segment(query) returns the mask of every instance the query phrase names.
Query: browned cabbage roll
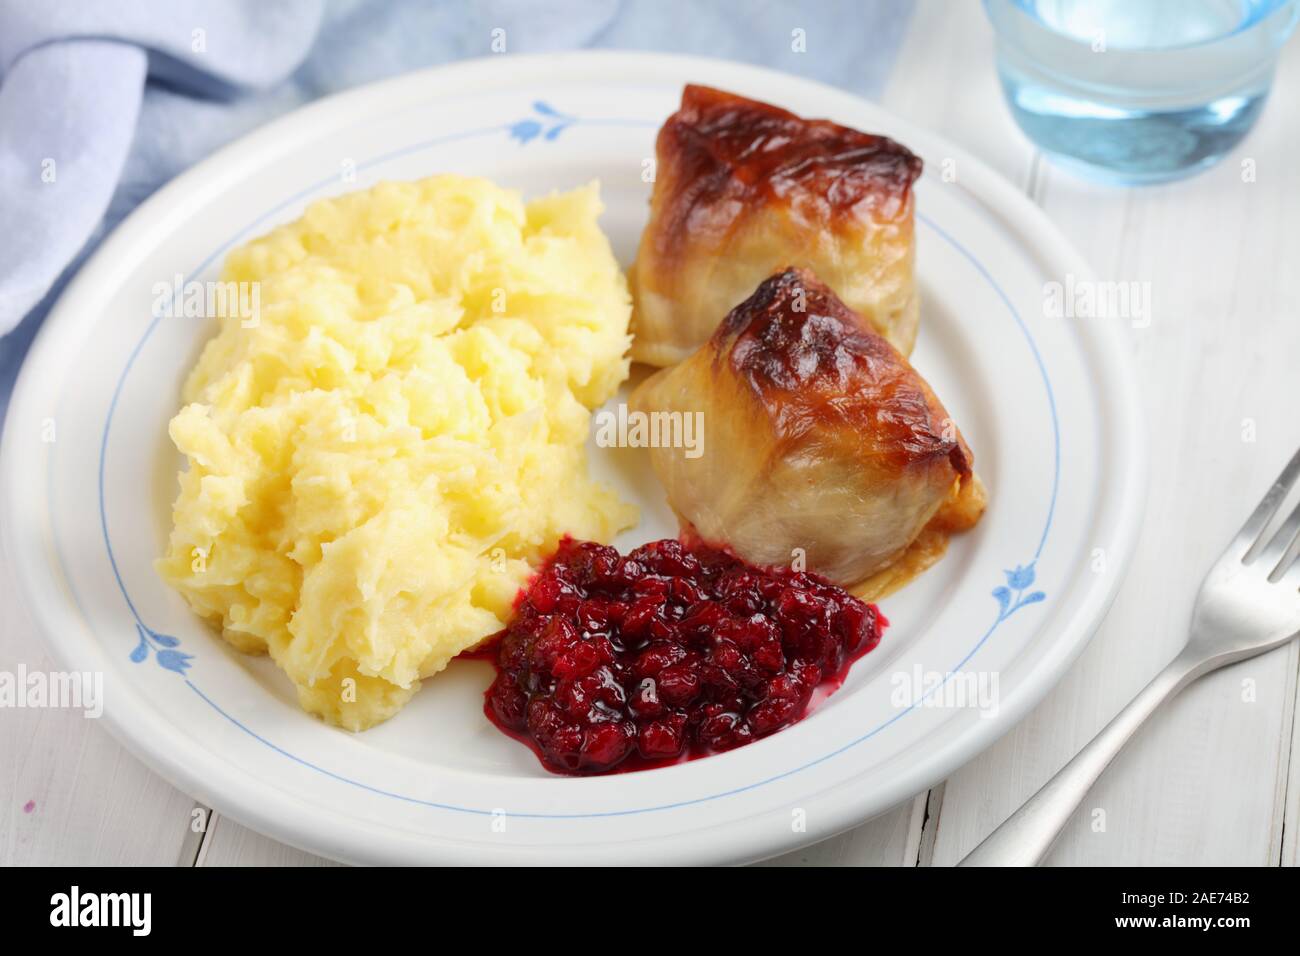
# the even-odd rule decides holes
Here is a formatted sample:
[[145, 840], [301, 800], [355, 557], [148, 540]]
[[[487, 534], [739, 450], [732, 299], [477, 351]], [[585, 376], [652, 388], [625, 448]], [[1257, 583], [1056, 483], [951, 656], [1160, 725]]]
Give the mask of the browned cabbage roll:
[[807, 120], [773, 106], [703, 86], [689, 85], [684, 90], [680, 109], [665, 122], [656, 139], [657, 167], [650, 214], [630, 276], [633, 297], [633, 359], [662, 367], [678, 362], [707, 340], [723, 316], [751, 293], [758, 283], [786, 265], [809, 267], [904, 355], [910, 354], [916, 335], [919, 308], [914, 288], [913, 185], [923, 162], [899, 143], [822, 120]]
[[807, 568], [871, 598], [892, 590], [942, 556], [949, 534], [972, 526], [984, 509], [984, 492], [973, 471], [973, 454], [932, 390], [902, 355], [807, 269], [788, 269], [763, 281], [748, 299], [731, 311], [706, 344], [684, 361], [645, 380], [632, 395], [632, 409], [647, 414], [702, 414], [703, 441], [694, 448], [653, 447], [652, 463], [685, 530], [709, 542], [724, 544], [749, 562], [765, 565], [789, 564], [803, 553]]

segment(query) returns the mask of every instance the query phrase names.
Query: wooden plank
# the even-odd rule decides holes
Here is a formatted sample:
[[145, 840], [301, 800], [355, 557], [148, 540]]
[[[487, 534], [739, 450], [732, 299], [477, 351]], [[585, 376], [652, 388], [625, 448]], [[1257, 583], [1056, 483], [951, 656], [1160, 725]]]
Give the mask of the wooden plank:
[[[1069, 676], [1016, 730], [949, 779], [936, 840], [935, 863], [955, 863], [1037, 788], [1105, 723], [1181, 646], [1199, 580], [1300, 441], [1294, 401], [1295, 356], [1300, 355], [1300, 276], [1292, 266], [1300, 256], [1300, 238], [1290, 226], [1300, 215], [1300, 171], [1292, 161], [1300, 142], [1294, 111], [1275, 101], [1249, 139], [1221, 165], [1191, 180], [1156, 188], [1125, 190], [1089, 185], [1045, 164], [1036, 198], [1105, 279], [1150, 282], [1155, 321], [1132, 333], [1145, 392], [1141, 410], [1150, 432], [1151, 490], [1139, 549], [1107, 621]], [[1276, 864], [1282, 852], [1290, 753], [1294, 735], [1297, 653], [1295, 644], [1202, 680], [1150, 722], [1100, 782], [1051, 855], [1051, 864]], [[1278, 76], [1278, 90], [1300, 85], [1300, 47], [1292, 44]]]
[[[0, 866], [47, 865], [173, 865], [184, 841], [184, 823], [193, 802], [146, 768], [116, 742], [98, 722], [72, 709], [0, 708]], [[16, 675], [21, 665], [29, 673], [54, 671], [55, 665], [36, 636], [37, 628], [18, 595], [6, 557], [0, 552], [0, 669]]]

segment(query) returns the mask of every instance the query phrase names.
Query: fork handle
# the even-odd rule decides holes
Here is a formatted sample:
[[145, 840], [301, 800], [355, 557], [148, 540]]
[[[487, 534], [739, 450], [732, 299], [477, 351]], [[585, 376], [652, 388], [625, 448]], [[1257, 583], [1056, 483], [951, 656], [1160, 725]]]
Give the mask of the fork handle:
[[1182, 653], [1163, 670], [1081, 750], [1019, 809], [1009, 817], [961, 862], [959, 866], [1033, 866], [1039, 863], [1054, 843], [1061, 830], [1102, 773], [1142, 723], [1166, 700], [1208, 669], [1202, 661], [1191, 660]]

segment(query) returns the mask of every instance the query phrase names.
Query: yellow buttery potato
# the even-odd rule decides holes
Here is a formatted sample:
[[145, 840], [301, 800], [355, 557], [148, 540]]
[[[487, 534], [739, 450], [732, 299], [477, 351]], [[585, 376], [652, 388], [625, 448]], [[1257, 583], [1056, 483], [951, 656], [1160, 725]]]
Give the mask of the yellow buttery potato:
[[364, 729], [391, 716], [453, 657], [504, 626], [517, 591], [562, 535], [604, 541], [636, 521], [636, 511], [587, 477], [584, 447], [591, 409], [609, 397], [627, 375], [629, 298], [623, 276], [596, 221], [601, 208], [595, 185], [529, 203], [481, 179], [441, 176], [417, 182], [387, 184], [312, 205], [302, 218], [232, 252], [223, 279], [260, 284], [257, 321], [227, 317], [188, 378], [169, 435], [188, 461], [173, 512], [174, 528], [158, 570], [200, 614], [219, 623], [227, 640], [244, 652], [267, 651], [294, 682], [303, 708], [345, 728]]

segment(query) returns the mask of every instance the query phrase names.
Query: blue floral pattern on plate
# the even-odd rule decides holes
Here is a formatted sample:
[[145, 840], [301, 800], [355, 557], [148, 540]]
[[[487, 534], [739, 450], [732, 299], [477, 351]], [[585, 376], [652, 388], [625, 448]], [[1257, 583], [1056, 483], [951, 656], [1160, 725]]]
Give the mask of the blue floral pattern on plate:
[[568, 128], [578, 122], [580, 118], [558, 111], [543, 100], [533, 101], [532, 109], [540, 118], [525, 118], [509, 125], [509, 135], [522, 145], [540, 137], [547, 141], [554, 141]]
[[184, 675], [194, 656], [175, 649], [181, 644], [177, 638], [151, 630], [141, 623], [137, 623], [138, 642], [130, 654], [130, 660], [138, 664], [144, 662], [152, 652], [157, 663], [165, 669]]
[[1034, 584], [1035, 578], [1034, 562], [1032, 560], [1027, 566], [1018, 565], [1013, 569], [1004, 571], [1007, 583], [994, 589], [991, 594], [999, 603], [998, 622], [1004, 620], [1023, 607], [1043, 601], [1046, 595], [1041, 589], [1024, 593]]

